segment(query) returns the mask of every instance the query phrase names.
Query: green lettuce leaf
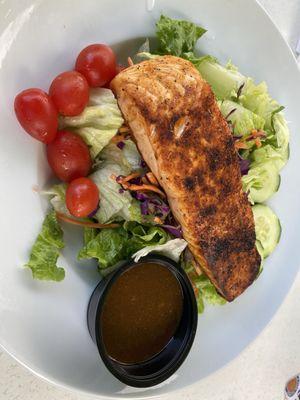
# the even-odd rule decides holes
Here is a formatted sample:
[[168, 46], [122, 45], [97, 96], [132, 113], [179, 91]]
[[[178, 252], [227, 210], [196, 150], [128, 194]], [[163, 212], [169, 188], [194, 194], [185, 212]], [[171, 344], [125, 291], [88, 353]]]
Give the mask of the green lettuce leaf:
[[271, 121], [272, 113], [277, 110], [279, 106], [278, 102], [272, 99], [269, 94], [267, 86], [265, 82], [255, 85], [251, 78], [247, 78], [247, 79], [243, 88], [240, 96], [239, 101], [242, 105], [256, 114], [260, 116], [266, 121], [265, 129], [271, 129]]
[[135, 222], [132, 221], [124, 223], [124, 229], [132, 235], [131, 239], [131, 243], [137, 243], [141, 249], [143, 246], [160, 245], [166, 243], [169, 238], [169, 236], [165, 230], [157, 226], [144, 226]]
[[56, 211], [66, 215], [70, 215], [70, 214], [66, 206], [65, 200], [66, 190], [67, 185], [63, 183], [59, 184], [57, 184], [53, 186], [48, 190], [43, 191], [42, 194], [45, 195], [50, 196], [50, 202], [54, 209]]
[[121, 150], [113, 143], [109, 144], [101, 153], [98, 168], [90, 177], [98, 187], [100, 192], [100, 206], [98, 211], [94, 217], [101, 223], [105, 223], [112, 220], [123, 220], [128, 221], [135, 220], [141, 222], [142, 218], [139, 203], [133, 198], [129, 192], [121, 190], [121, 186], [117, 183], [115, 177], [122, 175], [127, 175], [139, 169], [141, 164], [141, 158], [134, 143], [130, 140], [126, 140], [124, 148]]
[[80, 115], [72, 117], [61, 117], [60, 122], [60, 128], [73, 128], [75, 132], [80, 135], [90, 148], [91, 155], [94, 159], [100, 152], [110, 141], [124, 122], [116, 100], [111, 90], [104, 88], [92, 88], [90, 91], [90, 96], [88, 105]]
[[187, 246], [187, 242], [183, 239], [173, 239], [163, 244], [153, 245], [145, 247], [142, 249], [133, 254], [132, 257], [136, 263], [141, 258], [151, 253], [157, 253], [165, 256], [177, 262], [178, 262], [181, 254], [186, 247]]
[[63, 268], [57, 267], [56, 263], [59, 256], [60, 251], [64, 246], [62, 230], [59, 225], [54, 210], [45, 217], [40, 234], [38, 236], [32, 248], [29, 260], [25, 266], [31, 269], [33, 278], [35, 279], [53, 281], [59, 281], [63, 280], [65, 276], [65, 272]]
[[206, 61], [207, 62], [218, 63], [217, 59], [215, 57], [208, 55], [200, 56], [200, 57], [195, 55], [193, 52], [188, 52], [183, 54], [183, 58], [184, 58], [191, 62], [197, 67], [202, 63]]
[[171, 54], [177, 56], [182, 56], [184, 52], [193, 52], [196, 41], [207, 31], [199, 26], [193, 23], [187, 21], [181, 20], [172, 19], [161, 14], [160, 20], [156, 24], [156, 35], [158, 40], [159, 46], [159, 54]]
[[289, 147], [287, 144], [286, 148], [277, 148], [269, 144], [264, 145], [264, 146], [253, 151], [250, 156], [251, 161], [256, 164], [272, 161], [278, 170], [279, 171], [283, 168], [287, 161], [289, 157]]
[[89, 228], [85, 228], [84, 240], [85, 238], [85, 245], [80, 251], [78, 255], [79, 260], [85, 259], [89, 259], [93, 258], [97, 259], [100, 268], [105, 268], [113, 265], [125, 258], [127, 249], [126, 250], [126, 246], [128, 241], [128, 234], [121, 226], [120, 228], [110, 229], [103, 229], [97, 234], [97, 230]]
[[220, 295], [219, 295], [214, 286], [209, 279], [205, 274], [198, 275], [195, 271], [193, 264], [194, 260], [192, 255], [187, 248], [183, 254], [182, 252], [181, 261], [181, 265], [182, 267], [188, 275], [193, 285], [197, 290], [195, 294], [197, 303], [198, 311], [199, 315], [204, 312], [205, 304], [218, 305], [222, 305], [226, 303], [226, 300]]
[[132, 172], [141, 171], [141, 157], [139, 152], [135, 144], [132, 140], [128, 139], [124, 141], [124, 146], [122, 150], [118, 148], [118, 146], [112, 143], [111, 143], [103, 149], [99, 158], [100, 161], [103, 161], [103, 164], [107, 164], [112, 163], [119, 164], [123, 169], [127, 171], [126, 174]]
[[195, 285], [198, 289], [205, 303], [206, 302], [212, 305], [222, 305], [226, 304], [226, 300], [216, 291], [216, 289], [209, 279], [206, 275], [203, 274], [201, 275], [195, 279], [193, 281]]
[[259, 130], [264, 128], [265, 122], [263, 118], [255, 114], [251, 111], [245, 108], [239, 104], [230, 100], [218, 101], [218, 104], [222, 114], [226, 119], [226, 120], [231, 122], [232, 124], [234, 135], [243, 135], [250, 134], [253, 129]]
[[152, 226], [145, 226], [132, 222], [124, 223], [124, 227], [120, 227], [115, 229], [103, 229], [100, 231], [96, 229], [86, 228], [84, 235], [84, 246], [80, 251], [78, 255], [78, 259], [94, 258], [98, 261], [100, 270], [112, 267], [120, 261], [129, 259], [134, 253], [141, 249], [159, 244], [164, 244], [169, 238], [168, 234], [161, 228]]

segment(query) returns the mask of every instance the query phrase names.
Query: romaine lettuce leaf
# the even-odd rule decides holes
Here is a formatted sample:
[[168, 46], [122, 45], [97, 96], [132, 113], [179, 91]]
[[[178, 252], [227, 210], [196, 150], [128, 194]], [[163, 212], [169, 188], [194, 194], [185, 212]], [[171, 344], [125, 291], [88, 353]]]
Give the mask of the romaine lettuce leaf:
[[78, 255], [78, 260], [96, 258], [99, 264], [99, 268], [105, 268], [113, 265], [119, 261], [126, 258], [126, 248], [128, 240], [128, 234], [121, 226], [120, 228], [108, 229], [103, 229], [97, 234], [97, 230], [90, 228], [86, 228], [84, 236], [85, 241], [85, 245], [80, 251]]
[[272, 161], [278, 170], [279, 171], [283, 168], [287, 161], [289, 157], [289, 147], [288, 145], [285, 149], [283, 148], [276, 148], [271, 145], [267, 144], [255, 150], [250, 154], [251, 161], [256, 164], [265, 162]]
[[91, 155], [94, 159], [103, 148], [107, 145], [123, 123], [124, 122], [116, 100], [111, 90], [104, 88], [92, 88], [90, 91], [90, 96], [88, 105], [80, 115], [72, 117], [61, 117], [60, 122], [60, 128], [73, 128], [75, 132], [80, 135], [90, 148]]
[[187, 242], [183, 239], [174, 239], [170, 240], [164, 244], [153, 245], [145, 247], [142, 249], [133, 254], [132, 257], [136, 263], [139, 259], [153, 252], [153, 253], [157, 253], [165, 256], [177, 262], [178, 262], [181, 254], [186, 247], [187, 246]]
[[152, 226], [148, 227], [132, 222], [124, 223], [124, 227], [120, 227], [115, 229], [103, 229], [100, 231], [95, 229], [87, 228], [85, 229], [84, 238], [84, 246], [80, 251], [78, 255], [78, 259], [94, 258], [98, 261], [100, 270], [112, 267], [120, 261], [129, 259], [132, 255], [134, 253], [143, 248], [165, 243], [169, 237], [167, 233], [161, 228]]
[[220, 295], [219, 295], [214, 286], [209, 279], [205, 274], [198, 275], [195, 270], [193, 263], [194, 262], [193, 257], [189, 250], [187, 248], [183, 254], [182, 252], [181, 261], [181, 265], [189, 277], [195, 290], [195, 294], [197, 302], [198, 313], [204, 313], [205, 303], [213, 305], [222, 305], [226, 303], [226, 300]]
[[220, 295], [219, 295], [214, 286], [206, 275], [203, 274], [201, 275], [195, 279], [193, 281], [195, 285], [199, 291], [201, 296], [206, 303], [213, 305], [222, 305], [226, 304], [226, 300]]
[[57, 184], [53, 186], [48, 190], [43, 191], [42, 194], [45, 195], [50, 196], [50, 202], [54, 209], [56, 211], [66, 215], [70, 215], [65, 202], [66, 189], [67, 185], [63, 183], [59, 184]]
[[239, 101], [242, 105], [256, 114], [260, 116], [266, 121], [265, 129], [271, 129], [271, 118], [272, 114], [275, 110], [279, 108], [278, 102], [272, 99], [269, 94], [267, 86], [265, 82], [255, 85], [251, 78], [247, 78], [245, 84], [239, 97]]
[[153, 245], [160, 245], [166, 243], [170, 238], [167, 232], [163, 229], [158, 226], [145, 226], [132, 221], [124, 223], [124, 229], [132, 235], [131, 240], [132, 243], [136, 243], [140, 245], [140, 247], [148, 246]]
[[159, 46], [158, 50], [160, 54], [171, 54], [177, 56], [182, 56], [184, 52], [193, 52], [196, 41], [207, 31], [199, 26], [193, 23], [188, 21], [172, 19], [161, 14], [160, 20], [156, 24], [156, 35], [158, 40]]
[[56, 282], [63, 280], [65, 276], [65, 272], [63, 268], [57, 267], [56, 263], [59, 256], [60, 251], [64, 246], [62, 230], [59, 225], [54, 210], [45, 217], [40, 234], [38, 236], [31, 250], [29, 261], [25, 266], [31, 269], [33, 278], [41, 280], [58, 281]]
[[121, 165], [124, 170], [126, 169], [127, 173], [135, 172], [141, 170], [141, 157], [139, 152], [135, 144], [132, 140], [128, 139], [124, 141], [124, 146], [121, 151], [119, 147], [113, 143], [111, 143], [102, 150], [99, 160], [105, 163], [115, 163]]
[[243, 135], [250, 134], [253, 129], [259, 130], [263, 129], [265, 122], [263, 118], [255, 114], [251, 111], [245, 108], [239, 104], [233, 101], [229, 100], [225, 100], [223, 101], [219, 101], [218, 104], [220, 108], [222, 114], [226, 119], [232, 123], [233, 131], [235, 135]]
[[89, 177], [95, 182], [99, 189], [100, 195], [100, 206], [98, 211], [94, 217], [101, 223], [105, 223], [113, 219], [117, 219], [129, 221], [134, 220], [141, 222], [141, 213], [139, 203], [131, 195], [128, 191], [124, 191], [116, 181], [115, 177], [122, 175], [127, 175], [140, 168], [141, 162], [140, 156], [134, 143], [130, 140], [126, 140], [124, 148], [121, 150], [113, 143], [109, 144], [101, 153], [98, 169]]

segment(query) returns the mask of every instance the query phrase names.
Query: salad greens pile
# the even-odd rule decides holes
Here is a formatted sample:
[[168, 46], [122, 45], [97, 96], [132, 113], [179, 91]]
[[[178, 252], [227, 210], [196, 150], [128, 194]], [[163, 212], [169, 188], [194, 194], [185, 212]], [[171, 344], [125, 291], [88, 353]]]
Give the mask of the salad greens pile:
[[[79, 134], [89, 147], [94, 164], [90, 177], [100, 189], [100, 204], [89, 220], [103, 224], [118, 223], [119, 227], [101, 229], [86, 227], [83, 234], [83, 246], [78, 255], [79, 260], [96, 259], [100, 274], [105, 275], [118, 266], [118, 262], [131, 258], [137, 260], [151, 252], [158, 252], [178, 261], [190, 276], [197, 298], [199, 312], [203, 311], [204, 303], [222, 304], [226, 302], [218, 293], [208, 278], [203, 274], [195, 274], [194, 264], [186, 242], [181, 236], [181, 230], [176, 225], [166, 201], [155, 193], [147, 194], [124, 189], [120, 184], [119, 178], [133, 174], [144, 176], [148, 171], [133, 141], [127, 137], [122, 137], [119, 142], [115, 140], [118, 131], [124, 122], [113, 93], [109, 89], [99, 88], [90, 90], [90, 98], [87, 108], [77, 117], [60, 117], [60, 127], [70, 129]], [[194, 53], [196, 42], [207, 30], [187, 21], [175, 20], [162, 15], [156, 25], [157, 48], [151, 53], [148, 38], [134, 58], [139, 61], [169, 54], [184, 58], [193, 63], [203, 77], [210, 85], [217, 99], [220, 110], [227, 121], [235, 141], [241, 168], [243, 188], [252, 204], [265, 202], [278, 190], [280, 182], [280, 171], [289, 158], [289, 131], [280, 105], [269, 96], [266, 83], [255, 84], [253, 80], [241, 74], [231, 62], [221, 65], [215, 57], [208, 55], [199, 56]], [[60, 281], [66, 276], [64, 270], [56, 266], [59, 251], [64, 247], [62, 230], [56, 218], [56, 211], [70, 217], [65, 204], [66, 184], [57, 184], [45, 192], [50, 198], [52, 210], [45, 218], [41, 232], [33, 246], [27, 267], [31, 268], [33, 277], [37, 279]], [[262, 257], [266, 257], [275, 247], [280, 235], [280, 224], [275, 214], [267, 206], [259, 207], [256, 204], [253, 208], [257, 238], [257, 247]], [[270, 223], [276, 224], [277, 229], [273, 239], [267, 243], [265, 232], [270, 228]]]

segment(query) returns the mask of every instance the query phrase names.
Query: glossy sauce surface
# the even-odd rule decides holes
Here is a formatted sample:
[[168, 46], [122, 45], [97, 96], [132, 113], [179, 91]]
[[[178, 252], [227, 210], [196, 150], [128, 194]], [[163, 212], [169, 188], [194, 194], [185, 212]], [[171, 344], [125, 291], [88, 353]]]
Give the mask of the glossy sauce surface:
[[164, 265], [156, 263], [145, 263], [134, 266], [126, 271], [114, 282], [105, 299], [100, 320], [103, 341], [106, 351], [110, 357], [120, 362], [128, 364], [140, 363], [149, 359], [161, 351], [167, 344], [173, 336], [178, 326], [182, 314], [183, 300], [181, 286], [174, 274]]

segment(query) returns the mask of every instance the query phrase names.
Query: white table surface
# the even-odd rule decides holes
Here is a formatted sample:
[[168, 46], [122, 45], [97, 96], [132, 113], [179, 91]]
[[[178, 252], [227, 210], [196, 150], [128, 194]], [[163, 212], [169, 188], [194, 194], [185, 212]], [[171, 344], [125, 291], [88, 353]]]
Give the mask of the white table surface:
[[[300, 287], [300, 273], [284, 303], [275, 317], [259, 337], [231, 363], [211, 376], [194, 385], [172, 395], [163, 398], [167, 400], [226, 400], [283, 400], [283, 392], [286, 381], [300, 371], [300, 303], [299, 299]], [[71, 393], [51, 385], [36, 377], [16, 362], [8, 355], [0, 350], [0, 400], [87, 400], [87, 397]], [[300, 0], [259, 0], [269, 13], [294, 51], [300, 33]]]

